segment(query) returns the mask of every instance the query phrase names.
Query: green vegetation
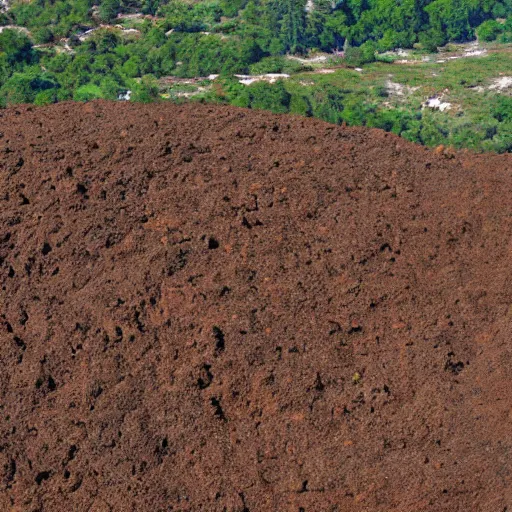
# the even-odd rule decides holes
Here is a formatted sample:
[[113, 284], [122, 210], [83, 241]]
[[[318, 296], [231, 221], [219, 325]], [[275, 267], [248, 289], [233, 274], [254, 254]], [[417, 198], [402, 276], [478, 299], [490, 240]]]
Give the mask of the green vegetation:
[[[512, 42], [512, 0], [315, 0], [312, 8], [306, 0], [101, 0], [97, 7], [92, 0], [14, 0], [9, 10], [0, 15], [0, 25], [19, 27], [0, 32], [0, 106], [28, 102], [43, 105], [64, 100], [88, 101], [97, 98], [116, 99], [130, 89], [132, 101], [150, 102], [166, 96], [175, 101], [195, 100], [225, 102], [247, 107], [318, 117], [332, 122], [375, 126], [400, 134], [408, 139], [431, 145], [442, 143], [482, 150], [511, 151], [510, 97], [488, 89], [498, 72], [511, 76], [509, 48], [484, 58], [439, 64], [403, 65], [392, 64], [395, 57], [384, 53], [399, 48], [414, 48], [419, 59], [449, 42], [465, 42], [478, 38], [481, 42], [504, 45]], [[287, 55], [319, 52], [327, 52], [333, 56], [324, 66], [337, 66], [336, 73], [326, 75], [315, 73], [315, 66], [303, 61], [289, 59]], [[291, 79], [271, 84], [261, 81], [246, 87], [232, 76], [238, 74], [288, 73]], [[162, 77], [207, 77], [213, 74], [221, 76], [214, 84], [161, 86]], [[421, 104], [427, 97], [445, 92], [454, 107], [445, 113], [422, 108]], [[397, 98], [387, 85], [389, 75], [408, 92]], [[365, 66], [364, 75], [348, 69]]]
[[[337, 68], [330, 74], [317, 73], [313, 70], [296, 73], [286, 80], [279, 80], [273, 85], [260, 81], [248, 86], [241, 85], [236, 79], [227, 77], [216, 80], [213, 86], [204, 93], [196, 86], [197, 94], [192, 98], [198, 101], [227, 102], [238, 106], [316, 117], [337, 124], [362, 125], [384, 129], [412, 141], [430, 146], [445, 145], [482, 151], [512, 152], [512, 97], [498, 90], [500, 79], [496, 72], [497, 68], [505, 78], [512, 77], [512, 47], [504, 47], [496, 51], [491, 50], [487, 56], [456, 59], [440, 56], [427, 62], [411, 60], [406, 64], [379, 62], [366, 64], [363, 73], [347, 68]], [[426, 107], [424, 103], [428, 97], [438, 97], [449, 106], [445, 111]]]

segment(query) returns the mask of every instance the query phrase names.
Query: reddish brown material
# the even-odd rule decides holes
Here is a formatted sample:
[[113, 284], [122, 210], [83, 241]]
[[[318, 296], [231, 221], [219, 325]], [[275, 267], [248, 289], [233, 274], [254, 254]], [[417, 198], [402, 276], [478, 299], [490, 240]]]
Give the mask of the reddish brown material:
[[15, 512], [139, 512], [188, 511], [193, 512], [510, 511], [512, 506], [512, 158], [428, 151], [384, 132], [334, 127], [319, 121], [218, 107], [99, 103], [0, 110], [0, 510]]

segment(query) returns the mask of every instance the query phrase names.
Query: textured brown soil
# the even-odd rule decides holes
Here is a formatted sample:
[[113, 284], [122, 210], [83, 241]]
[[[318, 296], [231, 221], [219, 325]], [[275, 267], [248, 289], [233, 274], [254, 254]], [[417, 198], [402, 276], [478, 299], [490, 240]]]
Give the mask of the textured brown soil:
[[25, 107], [0, 112], [0, 511], [23, 512], [138, 512], [189, 511], [194, 512], [511, 511], [512, 501], [512, 157], [457, 155], [429, 151], [382, 132], [334, 127], [318, 121], [219, 107], [97, 103], [63, 104], [43, 109]]

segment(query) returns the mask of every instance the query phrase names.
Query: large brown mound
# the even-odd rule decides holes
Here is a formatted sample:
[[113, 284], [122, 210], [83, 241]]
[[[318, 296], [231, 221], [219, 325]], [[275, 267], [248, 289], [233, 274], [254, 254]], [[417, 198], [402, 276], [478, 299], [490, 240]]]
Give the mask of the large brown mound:
[[1, 284], [0, 425], [0, 511], [24, 512], [191, 511], [195, 512], [512, 511], [512, 157], [437, 154], [380, 131], [340, 128], [317, 121], [219, 107], [92, 103], [5, 110], [0, 115], [0, 280]]

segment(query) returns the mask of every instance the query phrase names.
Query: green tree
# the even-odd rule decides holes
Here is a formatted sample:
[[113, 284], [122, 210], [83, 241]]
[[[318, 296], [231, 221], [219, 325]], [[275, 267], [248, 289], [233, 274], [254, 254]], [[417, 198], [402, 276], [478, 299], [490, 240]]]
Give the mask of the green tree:
[[476, 31], [478, 38], [483, 41], [492, 41], [496, 40], [499, 35], [504, 31], [504, 26], [496, 21], [494, 20], [487, 20], [478, 27]]
[[305, 33], [307, 41], [307, 45], [310, 47], [328, 50], [332, 49], [335, 43], [335, 33], [332, 26], [328, 22], [329, 17], [331, 16], [332, 4], [331, 0], [317, 0], [310, 11], [307, 16], [306, 29]]
[[114, 50], [120, 41], [119, 37], [115, 31], [110, 29], [103, 29], [97, 31], [94, 35], [93, 40], [96, 46], [96, 52], [101, 54], [110, 52]]
[[284, 12], [281, 23], [281, 37], [287, 49], [294, 53], [303, 49], [305, 40], [305, 27], [306, 23], [305, 14], [305, 0], [283, 0]]
[[80, 86], [80, 87], [75, 90], [73, 97], [74, 101], [86, 102], [91, 100], [103, 98], [102, 90], [99, 86], [91, 83]]
[[5, 104], [33, 103], [38, 93], [50, 89], [54, 89], [58, 86], [53, 78], [41, 72], [37, 67], [34, 66], [26, 69], [24, 72], [15, 72], [3, 85], [0, 89], [0, 96]]
[[123, 74], [130, 78], [134, 78], [139, 76], [140, 71], [141, 61], [140, 57], [136, 56], [137, 55], [132, 55], [122, 66]]
[[36, 56], [34, 52], [32, 43], [26, 34], [18, 30], [6, 29], [0, 33], [0, 53], [5, 54], [7, 62], [10, 66], [16, 66], [16, 64], [28, 64], [36, 60]]
[[54, 34], [51, 28], [47, 26], [39, 28], [33, 32], [33, 35], [34, 39], [37, 43], [42, 44], [50, 43], [54, 41]]
[[310, 102], [308, 97], [297, 94], [293, 94], [291, 98], [290, 105], [290, 113], [305, 116], [311, 116], [312, 110]]
[[154, 76], [150, 75], [146, 75], [138, 82], [134, 82], [132, 86], [132, 94], [130, 99], [134, 102], [149, 103], [154, 101], [159, 98], [159, 87], [157, 82]]
[[345, 59], [347, 63], [352, 66], [360, 66], [366, 63], [374, 62], [376, 59], [376, 45], [372, 41], [368, 41], [359, 47], [350, 47], [346, 50], [345, 55]]
[[53, 88], [51, 89], [47, 89], [40, 92], [36, 94], [34, 100], [34, 104], [39, 106], [48, 105], [57, 102], [57, 96], [58, 88]]
[[102, 79], [99, 85], [101, 92], [101, 97], [105, 99], [112, 100], [117, 100], [121, 89], [120, 85], [113, 77], [109, 76]]
[[331, 85], [325, 85], [320, 87], [315, 88], [311, 97], [311, 104], [313, 116], [335, 124], [341, 124], [343, 117], [342, 115], [344, 107], [344, 92], [338, 88]]
[[424, 32], [419, 33], [419, 41], [423, 49], [430, 52], [437, 52], [438, 48], [445, 44], [447, 40], [441, 29], [431, 29]]
[[262, 81], [251, 85], [242, 90], [240, 94], [234, 99], [232, 103], [237, 106], [244, 107], [249, 107], [255, 109], [260, 109], [269, 110], [275, 113], [285, 113], [289, 111], [291, 96], [287, 91], [282, 80], [273, 85]]
[[101, 20], [105, 22], [109, 22], [113, 20], [117, 15], [120, 9], [120, 0], [102, 0], [99, 7], [99, 16]]

